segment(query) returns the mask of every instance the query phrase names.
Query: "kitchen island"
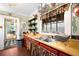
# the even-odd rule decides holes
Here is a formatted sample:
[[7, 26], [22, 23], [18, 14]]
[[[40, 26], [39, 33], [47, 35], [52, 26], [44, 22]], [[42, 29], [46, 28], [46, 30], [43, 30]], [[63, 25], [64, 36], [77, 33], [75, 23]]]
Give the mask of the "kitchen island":
[[33, 35], [29, 34], [25, 34], [24, 37], [24, 45], [26, 48], [27, 49], [31, 51], [31, 56], [79, 56], [79, 41], [72, 39], [67, 40], [69, 41], [63, 42], [56, 41], [52, 42], [47, 42], [37, 39], [46, 35], [40, 34]]

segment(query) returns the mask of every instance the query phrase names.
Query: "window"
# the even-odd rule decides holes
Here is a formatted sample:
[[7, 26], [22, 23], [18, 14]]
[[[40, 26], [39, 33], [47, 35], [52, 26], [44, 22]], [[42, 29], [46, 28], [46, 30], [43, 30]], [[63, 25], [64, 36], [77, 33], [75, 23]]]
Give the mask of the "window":
[[50, 23], [47, 23], [47, 31], [45, 32], [50, 33]]
[[46, 24], [44, 22], [44, 32], [48, 31], [46, 29]]
[[64, 21], [63, 20], [61, 21], [56, 21], [58, 22], [54, 21], [56, 22], [51, 22], [51, 24], [49, 23], [46, 24], [45, 22], [43, 25], [44, 26], [42, 31], [45, 33], [64, 33]]
[[[64, 13], [60, 14], [58, 14], [59, 16], [56, 15], [55, 19], [53, 18], [48, 20], [50, 20], [50, 22], [46, 23], [48, 22], [45, 23], [43, 28], [44, 28], [45, 33], [64, 33]], [[43, 20], [43, 22], [44, 22], [44, 21]]]
[[60, 32], [64, 33], [64, 21], [59, 21], [58, 24], [58, 34]]
[[52, 22], [52, 28], [51, 29], [52, 33], [56, 33], [56, 22]]

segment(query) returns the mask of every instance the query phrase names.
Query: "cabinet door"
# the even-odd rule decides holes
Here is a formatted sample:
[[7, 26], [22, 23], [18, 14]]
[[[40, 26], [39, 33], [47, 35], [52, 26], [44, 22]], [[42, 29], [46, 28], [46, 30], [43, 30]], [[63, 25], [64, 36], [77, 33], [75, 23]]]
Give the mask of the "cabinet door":
[[27, 47], [27, 41], [28, 40], [24, 39], [24, 47], [28, 48]]
[[28, 40], [28, 37], [24, 37], [24, 45], [27, 49]]
[[37, 45], [32, 42], [31, 43], [31, 56], [39, 56], [39, 46]]
[[42, 43], [40, 43], [40, 46], [44, 48], [43, 49], [47, 51], [49, 54], [50, 56], [50, 54], [53, 55], [58, 55], [58, 51], [55, 49], [46, 45]]
[[29, 40], [27, 40], [27, 49], [30, 50], [31, 50], [31, 41]]
[[48, 50], [44, 49], [45, 51], [44, 55], [47, 56], [57, 56], [57, 55], [53, 53]]
[[39, 50], [39, 56], [55, 56], [57, 55], [44, 48], [40, 46], [38, 47], [40, 47]]
[[56, 56], [58, 55], [50, 52], [49, 51], [49, 56]]

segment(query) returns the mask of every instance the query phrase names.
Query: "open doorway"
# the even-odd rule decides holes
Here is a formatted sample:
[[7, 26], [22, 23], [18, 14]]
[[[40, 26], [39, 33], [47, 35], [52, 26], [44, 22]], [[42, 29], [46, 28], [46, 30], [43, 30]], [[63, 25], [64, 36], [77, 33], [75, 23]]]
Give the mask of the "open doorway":
[[17, 31], [17, 20], [15, 19], [11, 19], [5, 18], [5, 23], [4, 28], [5, 26], [5, 33], [4, 31], [5, 35], [4, 46], [4, 48], [7, 48], [13, 45], [16, 45], [17, 33], [16, 35]]

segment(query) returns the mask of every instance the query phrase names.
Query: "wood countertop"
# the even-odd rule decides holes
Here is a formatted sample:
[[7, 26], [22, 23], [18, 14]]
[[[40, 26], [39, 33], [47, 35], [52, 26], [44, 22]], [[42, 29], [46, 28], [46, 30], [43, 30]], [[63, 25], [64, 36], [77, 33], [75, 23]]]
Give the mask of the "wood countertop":
[[78, 40], [70, 39], [66, 42], [58, 42], [60, 41], [51, 42], [49, 43], [41, 40], [35, 39], [43, 36], [45, 35], [41, 34], [34, 35], [28, 34], [30, 35], [24, 35], [27, 36], [35, 40], [39, 41], [43, 43], [56, 49], [63, 52], [73, 56], [79, 56], [79, 41]]

